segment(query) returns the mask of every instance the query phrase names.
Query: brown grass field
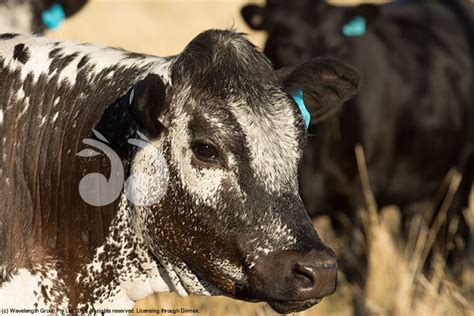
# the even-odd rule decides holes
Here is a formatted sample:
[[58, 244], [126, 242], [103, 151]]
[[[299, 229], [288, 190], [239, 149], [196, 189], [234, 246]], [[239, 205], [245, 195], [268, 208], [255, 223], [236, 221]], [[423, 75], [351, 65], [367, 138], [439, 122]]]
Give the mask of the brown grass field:
[[[419, 272], [427, 259], [427, 253], [434, 247], [433, 243], [438, 227], [428, 228], [420, 223], [414, 230], [406, 244], [401, 244], [396, 237], [399, 227], [400, 211], [395, 205], [378, 211], [370, 191], [370, 185], [367, 180], [362, 150], [358, 147], [356, 151], [360, 162], [361, 180], [364, 188], [367, 207], [360, 211], [364, 219], [366, 240], [361, 237], [368, 252], [369, 269], [366, 292], [347, 283], [341, 273], [338, 289], [334, 295], [325, 299], [319, 305], [296, 315], [352, 315], [351, 301], [355, 297], [362, 297], [372, 315], [474, 315], [474, 271], [464, 271], [463, 283], [456, 284], [450, 280], [442, 254], [437, 254], [430, 259], [434, 272], [427, 277]], [[67, 21], [57, 30], [46, 35], [55, 38], [122, 47], [134, 51], [163, 56], [178, 53], [197, 33], [209, 28], [224, 28], [233, 27], [248, 34], [250, 40], [261, 48], [266, 37], [263, 33], [250, 31], [239, 17], [239, 10], [244, 3], [264, 1], [225, 0], [92, 0], [80, 13]], [[137, 303], [135, 308], [198, 309], [200, 315], [237, 315], [254, 316], [277, 315], [264, 303], [246, 303], [223, 297], [193, 297], [181, 298], [173, 294], [157, 294]], [[443, 223], [446, 210], [460, 180], [460, 176], [455, 170], [447, 174], [443, 189], [446, 194], [436, 223]], [[339, 252], [343, 241], [332, 232], [327, 218], [320, 218], [314, 223], [325, 242]], [[470, 206], [464, 213], [474, 231], [474, 191], [473, 187]], [[357, 3], [357, 0], [337, 0], [332, 3]], [[141, 315], [165, 315], [152, 313], [141, 313]], [[177, 313], [183, 315], [199, 315], [191, 313]], [[375, 0], [369, 2], [384, 2]]]

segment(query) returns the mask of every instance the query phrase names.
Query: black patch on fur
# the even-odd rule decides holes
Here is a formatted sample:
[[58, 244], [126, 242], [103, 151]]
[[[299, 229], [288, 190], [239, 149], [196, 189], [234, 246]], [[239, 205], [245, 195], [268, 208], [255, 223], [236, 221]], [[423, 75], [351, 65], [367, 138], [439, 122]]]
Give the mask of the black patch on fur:
[[14, 47], [14, 51], [13, 58], [19, 61], [24, 64], [29, 60], [30, 56], [30, 54], [28, 50], [28, 47], [23, 44], [19, 44]]
[[133, 52], [129, 52], [128, 54], [127, 52], [127, 57], [130, 58], [135, 58], [133, 59], [139, 58], [143, 59], [144, 57], [145, 59], [146, 55], [138, 53]]
[[53, 58], [57, 56], [61, 51], [61, 48], [56, 48], [52, 50], [51, 50], [49, 54], [49, 58]]
[[3, 33], [5, 34], [0, 34], [0, 39], [4, 40], [8, 40], [16, 37], [20, 34], [12, 33]]
[[82, 67], [88, 63], [89, 59], [87, 56], [83, 56], [85, 57], [82, 57], [77, 66], [78, 69], [82, 68]]
[[74, 53], [72, 54], [63, 56], [61, 55], [56, 55], [56, 56], [51, 63], [50, 68], [50, 70], [51, 72], [55, 70], [56, 69], [63, 69], [68, 66], [68, 64], [72, 61], [77, 58], [78, 54], [79, 53]]

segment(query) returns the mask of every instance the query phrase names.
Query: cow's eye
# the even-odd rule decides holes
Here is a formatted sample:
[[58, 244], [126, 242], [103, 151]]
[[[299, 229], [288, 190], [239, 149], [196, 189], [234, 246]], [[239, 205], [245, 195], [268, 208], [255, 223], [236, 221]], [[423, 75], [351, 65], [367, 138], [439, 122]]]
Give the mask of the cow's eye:
[[192, 146], [192, 149], [195, 157], [199, 160], [206, 163], [213, 163], [211, 164], [219, 163], [219, 155], [218, 151], [213, 145], [202, 143], [197, 143]]

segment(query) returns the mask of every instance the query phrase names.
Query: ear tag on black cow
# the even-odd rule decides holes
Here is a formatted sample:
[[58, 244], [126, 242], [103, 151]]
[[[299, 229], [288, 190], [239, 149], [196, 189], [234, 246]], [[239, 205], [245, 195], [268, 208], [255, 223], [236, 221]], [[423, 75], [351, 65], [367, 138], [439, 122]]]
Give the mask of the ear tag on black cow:
[[344, 25], [342, 29], [342, 32], [345, 36], [350, 37], [361, 36], [365, 34], [366, 30], [366, 20], [363, 16], [357, 15]]
[[308, 129], [311, 119], [311, 116], [305, 105], [303, 97], [303, 92], [301, 88], [299, 88], [293, 96], [293, 98], [297, 104], [302, 115], [304, 119], [305, 123], [306, 129]]
[[42, 12], [42, 15], [41, 13], [43, 23], [48, 27], [46, 28], [53, 30], [55, 29], [64, 21], [66, 16], [63, 8], [61, 4], [57, 3], [53, 5], [48, 9]]

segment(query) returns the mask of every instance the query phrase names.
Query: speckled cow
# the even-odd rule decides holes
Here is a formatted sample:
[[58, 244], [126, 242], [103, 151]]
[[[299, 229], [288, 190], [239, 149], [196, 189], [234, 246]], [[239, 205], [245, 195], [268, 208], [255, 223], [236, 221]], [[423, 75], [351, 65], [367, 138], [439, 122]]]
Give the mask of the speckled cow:
[[[287, 313], [307, 309], [335, 291], [337, 266], [333, 252], [322, 243], [306, 213], [298, 193], [297, 173], [306, 137], [306, 122], [292, 96], [300, 93], [298, 104], [304, 103], [311, 114], [311, 125], [323, 119], [356, 93], [359, 75], [350, 67], [330, 58], [317, 58], [300, 65], [274, 71], [269, 61], [241, 35], [232, 31], [210, 30], [200, 34], [178, 55], [165, 58], [137, 54], [118, 49], [55, 41], [39, 37], [2, 34], [0, 40], [0, 307], [62, 309], [89, 311], [102, 308], [131, 308], [135, 302], [154, 292], [174, 292], [180, 295], [224, 295], [248, 301], [266, 301], [278, 312]], [[132, 203], [120, 181], [118, 198], [105, 205], [87, 203], [81, 193], [97, 184], [82, 185], [84, 178], [98, 172], [105, 178], [118, 176], [122, 167], [125, 178], [134, 172], [150, 175], [168, 174], [167, 186], [147, 191], [147, 182], [133, 182], [132, 186], [152, 195], [161, 190], [164, 195], [153, 203]], [[147, 139], [152, 147], [163, 154], [163, 164], [155, 164], [130, 139]], [[90, 144], [107, 145], [114, 153], [84, 155]], [[113, 167], [112, 156], [121, 158]]]

